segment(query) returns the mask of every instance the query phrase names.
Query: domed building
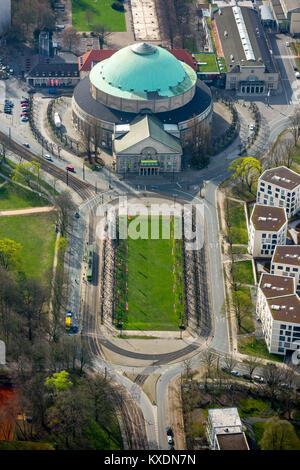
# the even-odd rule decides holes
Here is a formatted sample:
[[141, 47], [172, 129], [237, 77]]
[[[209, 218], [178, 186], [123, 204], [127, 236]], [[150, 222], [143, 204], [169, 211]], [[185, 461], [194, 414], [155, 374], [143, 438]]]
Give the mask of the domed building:
[[138, 43], [123, 48], [104, 60], [93, 66], [89, 74], [79, 82], [74, 91], [72, 104], [73, 110], [73, 122], [81, 132], [88, 126], [101, 128], [101, 145], [112, 150], [115, 160], [116, 172], [138, 172], [144, 175], [155, 175], [160, 172], [181, 171], [182, 142], [194, 123], [212, 119], [212, 101], [210, 89], [198, 79], [195, 70], [188, 64], [177, 59], [174, 54], [161, 47], [145, 43]]

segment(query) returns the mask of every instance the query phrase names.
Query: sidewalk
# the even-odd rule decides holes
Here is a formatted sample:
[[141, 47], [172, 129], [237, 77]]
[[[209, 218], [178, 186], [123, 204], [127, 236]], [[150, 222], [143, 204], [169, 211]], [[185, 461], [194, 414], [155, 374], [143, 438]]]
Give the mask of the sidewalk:
[[9, 216], [22, 215], [38, 213], [50, 212], [56, 210], [54, 206], [43, 206], [45, 207], [27, 208], [29, 209], [12, 210], [0, 211], [0, 216]]

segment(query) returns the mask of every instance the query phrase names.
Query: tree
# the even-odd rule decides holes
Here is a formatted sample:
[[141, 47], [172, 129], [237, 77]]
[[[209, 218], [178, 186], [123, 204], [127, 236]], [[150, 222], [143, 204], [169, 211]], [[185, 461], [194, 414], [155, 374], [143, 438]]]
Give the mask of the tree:
[[263, 450], [300, 450], [300, 441], [298, 437], [292, 424], [285, 420], [281, 420], [277, 417], [275, 417], [270, 419], [266, 422], [263, 436], [260, 442], [260, 448]]
[[52, 377], [47, 377], [45, 383], [46, 387], [54, 393], [57, 393], [61, 391], [68, 390], [73, 384], [71, 380], [70, 381], [70, 376], [68, 372], [64, 371], [59, 372], [61, 373], [54, 373]]
[[260, 363], [259, 358], [254, 357], [250, 357], [250, 358], [246, 360], [243, 362], [245, 367], [246, 367], [247, 371], [251, 377], [252, 379], [252, 376], [255, 370], [259, 365]]
[[62, 43], [64, 48], [69, 51], [73, 52], [77, 50], [80, 43], [80, 35], [76, 29], [73, 26], [69, 26], [63, 30], [62, 35]]
[[107, 25], [100, 23], [92, 26], [92, 28], [93, 32], [97, 35], [99, 42], [100, 49], [104, 49], [103, 48], [106, 39], [111, 33]]
[[229, 374], [234, 368], [238, 362], [232, 355], [229, 355], [224, 357], [224, 367]]
[[232, 172], [232, 177], [235, 179], [240, 180], [241, 183], [247, 185], [249, 192], [252, 192], [253, 185], [257, 180], [262, 171], [262, 167], [260, 162], [256, 159], [252, 157], [240, 157], [240, 158], [233, 160], [231, 164], [229, 165], [228, 170]]
[[56, 197], [54, 203], [56, 207], [58, 210], [58, 220], [60, 232], [62, 237], [65, 237], [68, 225], [69, 217], [71, 212], [74, 212], [75, 208], [75, 206], [70, 195], [67, 191], [63, 191], [57, 196]]
[[295, 147], [296, 146], [298, 142], [300, 130], [300, 107], [296, 108], [293, 114], [290, 118], [290, 124], [291, 122], [290, 129], [289, 129], [293, 137], [293, 142]]
[[23, 163], [21, 162], [17, 164], [13, 172], [12, 180], [15, 182], [19, 182], [26, 185], [30, 187], [32, 187], [32, 182], [36, 183], [36, 180], [39, 186], [40, 163], [35, 161], [30, 161], [32, 162], [25, 162]]
[[7, 271], [12, 270], [20, 269], [22, 262], [21, 253], [22, 245], [8, 238], [0, 239], [0, 266], [7, 270]]
[[40, 331], [45, 327], [46, 318], [44, 310], [44, 307], [49, 297], [49, 292], [47, 288], [34, 279], [25, 279], [20, 282], [19, 291], [19, 300], [17, 308], [20, 315], [24, 320], [24, 324], [23, 327], [27, 334], [28, 339], [31, 343]]
[[284, 377], [285, 371], [280, 367], [273, 363], [269, 363], [265, 366], [264, 371], [264, 375], [266, 386], [269, 392], [272, 402], [275, 400], [280, 389], [280, 383], [284, 383]]
[[234, 290], [232, 293], [232, 300], [237, 320], [239, 332], [241, 332], [242, 328], [242, 322], [243, 318], [253, 311], [253, 304], [251, 300], [251, 299], [247, 293], [241, 290]]

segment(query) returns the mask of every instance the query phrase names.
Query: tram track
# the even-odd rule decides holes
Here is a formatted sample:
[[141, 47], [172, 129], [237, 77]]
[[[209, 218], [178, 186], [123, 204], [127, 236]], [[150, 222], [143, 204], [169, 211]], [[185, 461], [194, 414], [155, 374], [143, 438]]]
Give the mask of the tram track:
[[68, 185], [72, 189], [83, 199], [83, 201], [90, 199], [94, 194], [94, 187], [90, 184], [81, 180], [68, 172], [52, 164], [47, 162], [47, 161], [34, 153], [24, 146], [16, 142], [0, 130], [0, 141], [5, 145], [8, 150], [21, 157], [28, 161], [39, 161], [41, 170], [45, 171], [56, 179], [61, 181]]

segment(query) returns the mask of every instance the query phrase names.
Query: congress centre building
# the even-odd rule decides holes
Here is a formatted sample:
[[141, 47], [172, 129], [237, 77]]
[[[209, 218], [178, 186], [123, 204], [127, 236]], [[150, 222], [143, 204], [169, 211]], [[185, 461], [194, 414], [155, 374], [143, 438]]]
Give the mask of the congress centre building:
[[92, 65], [89, 73], [84, 76], [75, 87], [72, 102], [73, 123], [82, 133], [88, 126], [101, 128], [101, 145], [112, 152], [115, 164], [115, 169], [118, 173], [132, 172], [147, 176], [167, 172], [177, 172], [181, 170], [182, 149], [191, 131], [191, 127], [197, 122], [211, 122], [213, 107], [210, 88], [198, 79], [195, 68], [176, 57], [176, 50], [170, 51], [158, 46], [146, 43], [136, 43], [112, 52], [111, 56]]

